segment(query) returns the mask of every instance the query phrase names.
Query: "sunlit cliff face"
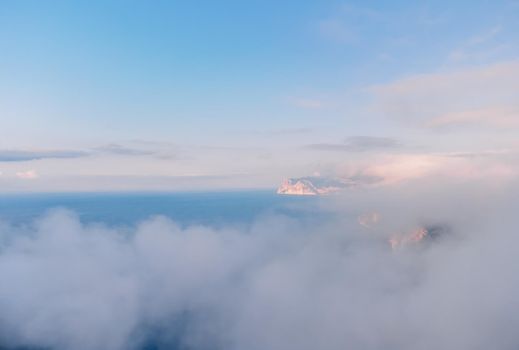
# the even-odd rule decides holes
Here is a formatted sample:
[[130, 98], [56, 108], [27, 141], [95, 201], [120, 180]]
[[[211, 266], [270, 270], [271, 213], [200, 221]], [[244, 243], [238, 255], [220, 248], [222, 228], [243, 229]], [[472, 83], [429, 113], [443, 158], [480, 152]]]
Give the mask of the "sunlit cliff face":
[[[389, 239], [387, 241], [393, 250], [401, 248], [406, 246], [419, 244], [421, 242], [429, 236], [431, 236], [429, 231], [433, 230], [437, 233], [442, 233], [439, 231], [444, 231], [445, 229], [439, 226], [431, 229], [424, 227], [416, 227], [411, 230], [398, 233], [390, 235]], [[369, 212], [359, 216], [357, 220], [360, 225], [368, 229], [373, 229], [380, 223], [381, 219], [381, 215], [377, 212]]]
[[391, 236], [388, 241], [392, 249], [397, 249], [401, 247], [413, 244], [416, 244], [420, 242], [428, 235], [428, 229], [421, 227], [413, 229], [409, 232], [396, 234]]
[[317, 176], [312, 177], [292, 178], [284, 180], [280, 187], [278, 188], [277, 193], [287, 195], [325, 195], [339, 192], [344, 189], [356, 185], [351, 179], [342, 179], [328, 178]]
[[279, 194], [302, 195], [316, 195], [320, 193], [317, 190], [311, 183], [300, 181], [295, 181], [291, 179], [286, 179], [288, 180], [283, 181], [282, 185], [278, 188], [277, 193]]

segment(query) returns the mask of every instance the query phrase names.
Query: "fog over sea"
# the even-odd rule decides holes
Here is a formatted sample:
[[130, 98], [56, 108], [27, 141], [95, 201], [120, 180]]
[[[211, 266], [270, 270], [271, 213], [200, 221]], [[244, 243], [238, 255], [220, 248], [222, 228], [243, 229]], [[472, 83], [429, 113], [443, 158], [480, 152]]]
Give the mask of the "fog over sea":
[[[514, 214], [518, 211], [516, 186], [444, 183], [440, 185], [410, 184], [396, 188], [351, 190], [335, 196], [310, 197], [280, 196], [268, 191], [149, 194], [48, 194], [3, 196], [0, 201], [0, 341], [1, 349], [228, 349], [232, 350], [395, 349], [514, 349], [517, 343], [519, 277], [516, 272], [518, 239]], [[390, 245], [390, 238], [423, 227], [440, 227], [420, 241], [411, 239], [396, 247]]]

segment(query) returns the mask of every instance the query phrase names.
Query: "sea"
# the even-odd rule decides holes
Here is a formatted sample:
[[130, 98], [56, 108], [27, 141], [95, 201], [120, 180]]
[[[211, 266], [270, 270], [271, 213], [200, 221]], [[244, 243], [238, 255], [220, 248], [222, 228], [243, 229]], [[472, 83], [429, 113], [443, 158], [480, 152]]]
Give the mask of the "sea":
[[15, 225], [19, 225], [34, 221], [55, 209], [66, 209], [75, 213], [83, 223], [101, 223], [108, 226], [133, 226], [153, 216], [166, 216], [181, 226], [204, 225], [213, 227], [228, 226], [248, 226], [261, 217], [272, 215], [281, 215], [293, 218], [315, 222], [325, 219], [332, 214], [322, 209], [322, 198], [311, 196], [295, 196], [279, 195], [271, 190], [258, 190], [254, 191], [185, 192], [165, 193], [52, 193], [0, 195], [0, 220]]

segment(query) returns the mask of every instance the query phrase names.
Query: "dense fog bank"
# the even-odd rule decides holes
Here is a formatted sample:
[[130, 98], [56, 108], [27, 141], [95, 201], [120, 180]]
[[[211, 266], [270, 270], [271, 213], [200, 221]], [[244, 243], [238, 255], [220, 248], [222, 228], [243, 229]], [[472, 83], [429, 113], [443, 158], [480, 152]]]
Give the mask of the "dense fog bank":
[[[102, 224], [85, 224], [72, 212], [63, 209], [55, 210], [35, 221], [15, 226], [5, 222], [0, 225], [0, 344], [7, 348], [26, 346], [59, 349], [106, 349], [151, 348], [265, 350], [348, 349], [514, 349], [519, 343], [518, 324], [519, 264], [516, 216], [518, 208], [516, 188], [488, 186], [445, 186], [412, 186], [390, 190], [360, 191], [330, 198], [323, 205], [327, 210], [344, 213], [342, 217], [316, 225], [304, 224], [296, 219], [280, 216], [262, 216], [248, 229], [195, 226], [183, 228], [165, 217], [152, 217], [135, 227], [108, 228]], [[388, 241], [394, 234], [425, 225], [436, 225], [445, 229], [436, 237], [392, 248]], [[364, 225], [356, 219], [369, 212], [377, 212], [377, 219]]]

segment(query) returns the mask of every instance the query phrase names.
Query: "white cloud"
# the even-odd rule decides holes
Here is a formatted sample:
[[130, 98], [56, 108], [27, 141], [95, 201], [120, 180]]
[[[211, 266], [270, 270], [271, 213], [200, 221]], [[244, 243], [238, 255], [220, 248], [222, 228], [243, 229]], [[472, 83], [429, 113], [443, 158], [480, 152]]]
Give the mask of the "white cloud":
[[354, 161], [350, 159], [339, 164], [328, 173], [335, 177], [353, 178], [358, 177], [377, 180], [367, 185], [367, 187], [392, 187], [418, 181], [427, 181], [436, 182], [446, 178], [455, 181], [480, 181], [492, 183], [510, 183], [519, 177], [519, 152], [506, 149], [489, 149], [480, 151], [462, 152], [401, 153], [395, 154], [386, 153], [378, 154], [365, 154], [360, 158]]
[[[264, 217], [247, 229], [195, 226], [183, 228], [166, 218], [151, 218], [132, 229], [83, 224], [73, 213], [62, 211], [54, 212], [24, 227], [0, 224], [0, 346], [9, 348], [28, 347], [63, 349], [139, 349], [145, 343], [163, 348], [216, 349], [323, 350], [356, 349], [374, 350], [457, 349], [464, 350], [515, 349], [519, 339], [516, 330], [519, 286], [517, 249], [519, 238], [516, 233], [517, 188], [509, 187], [496, 191], [474, 184], [454, 186], [436, 181], [434, 185], [350, 193], [345, 198], [337, 197], [319, 204], [339, 214], [322, 224], [282, 217]], [[395, 232], [426, 224], [437, 224], [450, 228], [444, 234], [418, 247], [391, 251], [386, 239]], [[380, 213], [378, 225], [368, 229], [358, 224], [356, 218], [366, 209]]]
[[16, 173], [16, 177], [20, 179], [35, 179], [39, 177], [39, 176], [35, 170], [28, 170], [26, 171], [21, 171]]

